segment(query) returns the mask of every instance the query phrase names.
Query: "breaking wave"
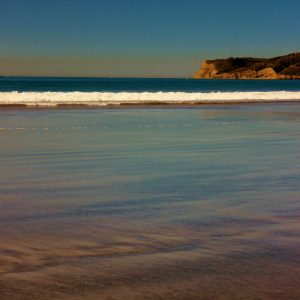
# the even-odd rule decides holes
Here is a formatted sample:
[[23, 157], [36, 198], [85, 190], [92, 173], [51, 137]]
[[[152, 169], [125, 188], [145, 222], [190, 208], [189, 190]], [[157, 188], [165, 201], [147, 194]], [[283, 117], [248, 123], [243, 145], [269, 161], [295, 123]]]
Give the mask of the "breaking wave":
[[289, 91], [263, 92], [175, 92], [17, 92], [0, 92], [0, 105], [46, 106], [73, 105], [100, 106], [114, 105], [133, 104], [194, 104], [217, 103], [236, 103], [290, 101], [300, 101], [300, 91], [294, 92]]

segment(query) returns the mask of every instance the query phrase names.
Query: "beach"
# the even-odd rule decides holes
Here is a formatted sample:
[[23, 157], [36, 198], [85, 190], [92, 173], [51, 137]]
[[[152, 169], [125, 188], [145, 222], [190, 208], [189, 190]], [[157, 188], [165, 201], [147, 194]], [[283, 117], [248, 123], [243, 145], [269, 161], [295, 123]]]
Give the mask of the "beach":
[[92, 109], [28, 108], [7, 108], [0, 110], [1, 171], [0, 188], [1, 201], [0, 218], [0, 294], [5, 299], [298, 299], [300, 295], [299, 226], [299, 155], [300, 103], [263, 104], [243, 104], [179, 107], [133, 107]]
[[1, 1], [0, 14], [0, 300], [300, 300], [300, 75], [300, 1], [253, 1], [248, 5], [243, 1], [157, 1], [44, 1], [29, 0], [25, 1]]

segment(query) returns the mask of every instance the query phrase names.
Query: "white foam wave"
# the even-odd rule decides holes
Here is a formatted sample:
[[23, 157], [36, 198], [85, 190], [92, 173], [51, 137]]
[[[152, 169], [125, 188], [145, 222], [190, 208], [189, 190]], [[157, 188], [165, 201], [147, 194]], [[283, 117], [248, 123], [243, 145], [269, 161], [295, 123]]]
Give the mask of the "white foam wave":
[[0, 92], [0, 105], [15, 105], [38, 106], [76, 105], [100, 106], [130, 104], [160, 104], [164, 103], [171, 104], [190, 104], [213, 103], [231, 103], [254, 102], [300, 101], [300, 91], [295, 92], [287, 91], [279, 91], [273, 92], [269, 91], [267, 92], [188, 92], [190, 93], [182, 92]]

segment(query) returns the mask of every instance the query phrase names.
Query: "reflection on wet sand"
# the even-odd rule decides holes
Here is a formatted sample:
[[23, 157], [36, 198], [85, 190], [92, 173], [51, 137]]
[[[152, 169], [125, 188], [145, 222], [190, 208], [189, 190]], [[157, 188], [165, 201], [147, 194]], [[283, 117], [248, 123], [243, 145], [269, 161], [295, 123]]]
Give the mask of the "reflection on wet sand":
[[82, 299], [148, 299], [286, 299], [297, 299], [300, 294], [299, 288], [300, 280], [299, 276], [294, 276], [300, 272], [300, 235], [296, 225], [300, 217], [288, 218], [278, 217], [271, 219], [229, 219], [170, 226], [163, 225], [155, 228], [149, 224], [142, 226], [134, 223], [122, 230], [122, 224], [116, 220], [111, 224], [94, 220], [82, 220], [77, 223], [64, 224], [65, 230], [62, 235], [59, 230], [60, 224], [50, 222], [46, 225], [30, 224], [25, 231], [21, 229], [1, 234], [0, 258], [1, 270], [0, 280], [1, 293], [5, 299]]
[[[300, 299], [300, 214], [299, 197], [300, 193], [299, 152], [300, 141], [295, 133], [300, 131], [300, 122], [281, 113], [296, 113], [300, 106], [271, 106], [258, 108], [248, 116], [244, 106], [232, 108], [233, 114], [215, 113], [207, 117], [207, 109], [187, 110], [153, 110], [138, 112], [129, 110], [107, 111], [43, 111], [42, 116], [30, 111], [15, 112], [14, 118], [0, 119], [0, 128], [10, 128], [12, 122], [23, 128], [47, 126], [47, 133], [23, 131], [1, 131], [0, 166], [0, 291], [1, 299], [15, 300], [60, 299]], [[88, 128], [84, 132], [72, 130], [72, 126]], [[271, 120], [260, 110], [270, 110]], [[102, 122], [109, 126], [104, 130]], [[54, 128], [70, 128], [63, 131]], [[285, 123], [278, 123], [283, 117]]]

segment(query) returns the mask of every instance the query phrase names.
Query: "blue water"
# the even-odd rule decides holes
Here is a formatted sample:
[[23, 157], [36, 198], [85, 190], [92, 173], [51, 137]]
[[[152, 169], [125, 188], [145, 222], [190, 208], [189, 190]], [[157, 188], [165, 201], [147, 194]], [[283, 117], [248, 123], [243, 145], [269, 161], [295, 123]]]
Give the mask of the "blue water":
[[52, 77], [0, 77], [0, 92], [8, 92], [12, 91], [27, 92], [43, 92], [47, 91], [56, 92], [69, 92], [73, 91], [90, 92], [96, 91], [99, 92], [164, 92], [176, 91], [189, 92], [222, 92], [251, 91], [300, 91], [300, 80], [289, 80], [285, 81], [281, 80], [214, 80], [172, 79], [142, 78], [74, 78]]

